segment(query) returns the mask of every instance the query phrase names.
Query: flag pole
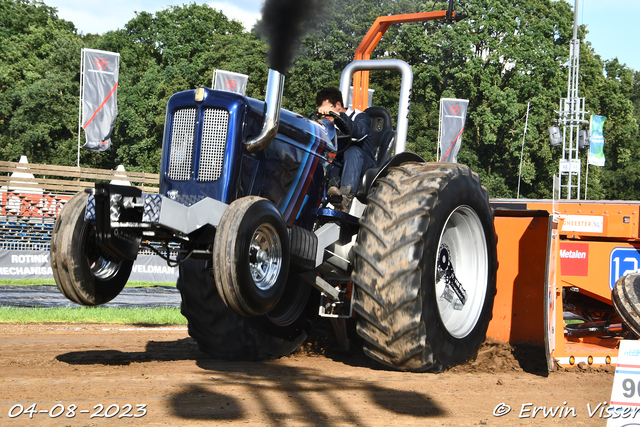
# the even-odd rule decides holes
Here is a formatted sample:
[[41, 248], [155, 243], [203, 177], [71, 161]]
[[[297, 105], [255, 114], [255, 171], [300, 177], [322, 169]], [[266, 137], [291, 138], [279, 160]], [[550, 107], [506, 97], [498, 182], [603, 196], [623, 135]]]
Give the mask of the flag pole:
[[585, 191], [585, 200], [588, 200], [588, 196], [587, 198], [588, 192], [588, 178], [589, 164], [588, 159], [587, 157], [586, 168], [586, 174]]
[[83, 82], [84, 72], [83, 74], [84, 66], [84, 48], [81, 49], [80, 74], [79, 108], [78, 129], [78, 135], [77, 158], [77, 167], [80, 167], [80, 145], [82, 126], [82, 120], [83, 88]]
[[439, 156], [440, 152], [440, 148], [442, 133], [442, 125], [443, 105], [443, 100], [441, 97], [440, 101], [439, 122], [439, 128], [438, 133], [437, 144], [436, 161], [440, 162], [440, 158]]
[[519, 200], [520, 192], [520, 187], [521, 175], [523, 159], [523, 153], [526, 135], [528, 124], [528, 120], [530, 104], [530, 100], [528, 103], [526, 116], [525, 127], [523, 137], [521, 152], [521, 158], [519, 170], [519, 175], [518, 186], [517, 197]]

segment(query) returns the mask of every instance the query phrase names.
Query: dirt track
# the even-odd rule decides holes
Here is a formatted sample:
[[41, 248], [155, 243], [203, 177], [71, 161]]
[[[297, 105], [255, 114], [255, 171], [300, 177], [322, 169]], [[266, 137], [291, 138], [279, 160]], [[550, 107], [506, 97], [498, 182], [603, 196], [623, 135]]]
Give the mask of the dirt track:
[[[35, 425], [242, 425], [403, 426], [544, 425], [548, 424], [602, 426], [607, 422], [596, 415], [589, 417], [588, 409], [609, 400], [614, 372], [555, 372], [548, 375], [524, 372], [515, 359], [499, 346], [487, 346], [480, 352], [479, 361], [441, 374], [411, 374], [384, 370], [357, 353], [314, 356], [304, 352], [280, 360], [256, 363], [218, 361], [206, 358], [182, 326], [157, 328], [113, 325], [20, 325], [2, 324], [0, 330], [0, 426]], [[533, 407], [527, 407], [529, 418], [519, 418], [522, 404], [551, 408], [575, 408], [576, 417], [545, 419], [541, 413], [531, 419]], [[15, 414], [35, 403], [37, 411], [54, 409], [54, 415], [65, 407], [61, 416], [52, 419], [48, 413], [36, 413], [31, 420], [26, 412], [14, 418], [9, 417], [10, 408]], [[501, 402], [512, 407], [511, 412], [499, 418], [491, 414]], [[101, 403], [113, 418], [89, 418]], [[145, 404], [146, 414], [138, 418], [124, 416], [126, 403], [133, 406], [128, 415], [141, 415], [136, 405]], [[74, 417], [66, 418], [69, 405], [77, 405]], [[520, 358], [526, 361], [527, 355], [521, 352]]]

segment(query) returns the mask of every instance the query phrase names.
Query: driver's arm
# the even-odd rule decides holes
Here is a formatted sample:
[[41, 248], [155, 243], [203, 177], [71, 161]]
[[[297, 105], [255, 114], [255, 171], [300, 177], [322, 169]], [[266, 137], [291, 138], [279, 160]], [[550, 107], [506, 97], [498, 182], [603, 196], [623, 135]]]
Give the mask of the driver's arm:
[[342, 117], [350, 128], [352, 136], [355, 140], [359, 140], [364, 137], [370, 133], [370, 122], [371, 120], [367, 113], [361, 112], [354, 116], [353, 120], [349, 119], [346, 113], [340, 113]]

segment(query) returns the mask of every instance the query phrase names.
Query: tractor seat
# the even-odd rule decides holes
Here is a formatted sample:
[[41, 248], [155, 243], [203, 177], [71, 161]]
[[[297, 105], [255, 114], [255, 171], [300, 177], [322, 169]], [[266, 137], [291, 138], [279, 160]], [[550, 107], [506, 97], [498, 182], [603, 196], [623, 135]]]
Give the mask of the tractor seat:
[[391, 116], [387, 110], [381, 107], [370, 107], [364, 111], [371, 117], [370, 135], [372, 144], [375, 150], [375, 159], [377, 166], [366, 170], [363, 174], [357, 191], [356, 196], [361, 202], [365, 203], [369, 189], [373, 180], [383, 165], [391, 158], [394, 148], [395, 133], [393, 127]]
[[370, 116], [371, 120], [370, 132], [371, 142], [375, 150], [375, 159], [378, 166], [382, 165], [391, 158], [391, 155], [394, 148], [392, 142], [394, 138], [395, 134], [390, 114], [387, 110], [381, 107], [370, 107], [363, 111]]

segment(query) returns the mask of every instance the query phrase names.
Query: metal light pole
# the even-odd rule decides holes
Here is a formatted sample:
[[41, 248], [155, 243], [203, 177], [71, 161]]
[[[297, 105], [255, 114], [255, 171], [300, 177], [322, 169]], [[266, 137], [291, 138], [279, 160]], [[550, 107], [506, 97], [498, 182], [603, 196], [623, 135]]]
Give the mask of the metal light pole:
[[555, 112], [559, 115], [558, 123], [563, 127], [562, 145], [563, 149], [563, 156], [559, 164], [560, 188], [560, 197], [564, 193], [567, 200], [574, 198], [580, 199], [581, 169], [581, 164], [578, 145], [580, 125], [589, 122], [585, 120], [585, 99], [578, 97], [580, 41], [577, 34], [578, 26], [578, 0], [575, 0], [573, 34], [570, 47], [568, 87], [567, 98], [560, 98], [560, 110]]

